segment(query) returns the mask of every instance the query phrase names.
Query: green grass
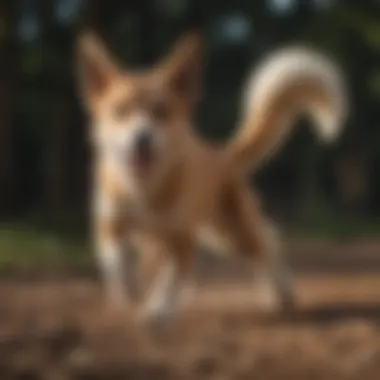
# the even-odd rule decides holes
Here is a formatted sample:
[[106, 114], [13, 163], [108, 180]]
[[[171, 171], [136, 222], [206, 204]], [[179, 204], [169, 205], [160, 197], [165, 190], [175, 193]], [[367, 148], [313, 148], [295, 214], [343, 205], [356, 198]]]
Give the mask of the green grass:
[[15, 264], [26, 265], [30, 264], [37, 265], [41, 264], [48, 265], [70, 265], [74, 264], [78, 265], [90, 263], [91, 259], [89, 244], [83, 239], [66, 236], [42, 229], [22, 224], [6, 224], [0, 226], [0, 264]]
[[[94, 258], [88, 241], [79, 234], [53, 232], [55, 230], [42, 225], [29, 223], [14, 223], [0, 224], [0, 265], [10, 264], [23, 267], [34, 266], [52, 266], [59, 267], [88, 266], [94, 264]], [[285, 231], [290, 241], [323, 241], [344, 239], [345, 241], [366, 238], [380, 238], [380, 219], [351, 218], [340, 215], [332, 215], [327, 212], [319, 212], [302, 220], [298, 220], [291, 225], [286, 222], [280, 224], [280, 229]]]
[[288, 234], [296, 238], [299, 237], [312, 239], [317, 238], [322, 238], [327, 240], [344, 238], [345, 239], [353, 239], [351, 240], [366, 238], [380, 238], [380, 219], [347, 215], [329, 212], [328, 210], [321, 208], [303, 218], [301, 218], [293, 223], [288, 229]]

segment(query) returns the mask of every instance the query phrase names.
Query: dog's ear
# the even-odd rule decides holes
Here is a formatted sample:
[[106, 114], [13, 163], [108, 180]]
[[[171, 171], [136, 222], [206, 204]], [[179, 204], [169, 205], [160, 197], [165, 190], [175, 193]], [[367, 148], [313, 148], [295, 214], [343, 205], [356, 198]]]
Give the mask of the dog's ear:
[[115, 61], [107, 51], [103, 43], [97, 35], [92, 32], [86, 32], [79, 37], [77, 45], [77, 54], [76, 59], [79, 83], [80, 90], [85, 102], [90, 108], [97, 101], [118, 73], [118, 68]]
[[201, 76], [202, 50], [202, 43], [200, 34], [196, 32], [191, 32], [181, 37], [168, 56], [159, 66], [159, 75], [161, 75], [165, 83], [171, 87], [182, 100], [192, 103], [198, 100], [200, 90]]

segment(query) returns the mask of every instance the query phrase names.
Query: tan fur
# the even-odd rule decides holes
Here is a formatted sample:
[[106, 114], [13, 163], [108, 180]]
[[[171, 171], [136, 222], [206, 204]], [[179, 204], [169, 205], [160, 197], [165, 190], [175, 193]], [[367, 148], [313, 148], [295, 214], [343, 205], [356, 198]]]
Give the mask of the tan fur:
[[285, 49], [275, 53], [265, 61], [254, 74], [248, 84], [245, 102], [245, 115], [237, 135], [229, 147], [231, 155], [242, 167], [246, 171], [261, 164], [263, 160], [273, 153], [275, 148], [282, 143], [293, 124], [295, 117], [302, 113], [308, 113], [314, 118], [315, 126], [320, 137], [324, 140], [331, 140], [337, 137], [343, 123], [346, 113], [346, 100], [343, 88], [342, 78], [336, 67], [324, 57], [303, 47]]
[[[237, 136], [226, 146], [217, 147], [198, 138], [191, 124], [191, 114], [199, 92], [200, 52], [200, 39], [198, 35], [187, 35], [177, 46], [172, 54], [155, 68], [147, 72], [135, 73], [121, 70], [105, 51], [100, 41], [91, 34], [80, 39], [79, 48], [80, 80], [82, 93], [93, 122], [92, 136], [101, 149], [94, 162], [94, 188], [102, 207], [94, 208], [96, 242], [109, 241], [119, 247], [139, 236], [135, 242], [143, 257], [142, 266], [150, 266], [157, 255], [162, 258], [154, 266], [158, 276], [156, 284], [142, 311], [145, 318], [156, 320], [170, 312], [175, 305], [184, 281], [190, 274], [191, 265], [196, 247], [209, 242], [215, 248], [221, 245], [245, 256], [260, 267], [265, 266], [264, 272], [278, 303], [283, 306], [291, 303], [292, 291], [289, 283], [275, 271], [282, 267], [280, 256], [273, 254], [273, 237], [268, 237], [268, 223], [262, 213], [259, 202], [252, 194], [245, 177], [251, 163], [256, 165], [284, 135], [286, 129], [299, 112], [305, 110], [326, 115], [337, 113], [330, 84], [326, 83], [323, 70], [309, 70], [309, 66], [299, 75], [292, 70], [278, 71], [280, 76], [278, 84], [261, 85], [258, 91], [262, 96], [250, 99]], [[143, 177], [134, 174], [130, 158], [125, 162], [112, 156], [123, 137], [128, 142], [135, 137], [131, 131], [142, 129], [144, 123], [137, 123], [138, 117], [144, 117], [154, 126], [150, 130], [158, 145], [152, 171]], [[332, 89], [337, 92], [340, 101], [343, 96], [342, 89], [336, 86]], [[340, 115], [330, 127], [335, 130], [341, 121]], [[112, 282], [121, 282], [115, 276], [108, 279], [112, 291]], [[101, 259], [107, 261], [106, 250], [99, 252]], [[248, 89], [252, 91], [264, 72]], [[316, 119], [322, 124], [328, 119]], [[125, 151], [129, 152], [130, 146], [125, 144]]]

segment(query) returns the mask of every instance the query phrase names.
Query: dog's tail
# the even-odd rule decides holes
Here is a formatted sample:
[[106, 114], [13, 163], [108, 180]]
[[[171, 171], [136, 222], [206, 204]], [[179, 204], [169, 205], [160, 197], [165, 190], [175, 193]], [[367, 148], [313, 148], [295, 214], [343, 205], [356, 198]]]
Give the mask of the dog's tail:
[[345, 89], [339, 70], [327, 58], [305, 48], [295, 47], [289, 47], [276, 52], [263, 62], [248, 80], [244, 101], [243, 119], [237, 134], [228, 147], [233, 161], [245, 171], [257, 166], [266, 158], [271, 155], [288, 134], [295, 119], [301, 113], [306, 112], [311, 115], [316, 126], [318, 134], [323, 141], [332, 141], [338, 136], [345, 118], [347, 105]]

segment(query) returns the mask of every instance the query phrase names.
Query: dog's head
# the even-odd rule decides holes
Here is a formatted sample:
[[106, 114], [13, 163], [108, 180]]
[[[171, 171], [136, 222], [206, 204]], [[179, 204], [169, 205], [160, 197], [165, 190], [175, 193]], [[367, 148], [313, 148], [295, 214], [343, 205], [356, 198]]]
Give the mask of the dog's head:
[[200, 68], [200, 37], [196, 34], [188, 34], [180, 40], [168, 57], [150, 70], [138, 72], [122, 68], [108, 52], [98, 37], [88, 32], [79, 39], [78, 50], [78, 59], [80, 88], [84, 103], [92, 120], [91, 137], [98, 154], [111, 159], [121, 168], [125, 170], [125, 175], [132, 176], [137, 180], [145, 180], [169, 165], [178, 158], [184, 133], [188, 125], [195, 101], [197, 100]]

